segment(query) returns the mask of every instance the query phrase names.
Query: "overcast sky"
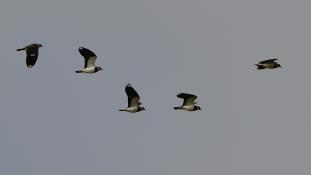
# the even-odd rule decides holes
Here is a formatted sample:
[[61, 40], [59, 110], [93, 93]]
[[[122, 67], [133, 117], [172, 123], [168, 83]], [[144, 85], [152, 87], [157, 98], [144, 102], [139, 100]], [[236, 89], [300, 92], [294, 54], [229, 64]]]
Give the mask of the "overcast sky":
[[[310, 78], [311, 14], [309, 1], [259, 0], [86, 0], [2, 0], [0, 7], [0, 48], [1, 52], [0, 77], [0, 174], [7, 175], [273, 175], [309, 175], [311, 171], [310, 108], [311, 96], [309, 92], [311, 88]], [[84, 62], [78, 50], [81, 45], [92, 50], [98, 55], [97, 63], [104, 70], [93, 74], [77, 74], [73, 72], [83, 67]], [[127, 98], [123, 88], [130, 82], [140, 95], [145, 111], [133, 114], [117, 111], [127, 105]], [[175, 96], [179, 92], [196, 93], [198, 105], [204, 110], [197, 112], [174, 111], [173, 107], [183, 103]], [[16, 52], [16, 49], [31, 43], [41, 43], [44, 47], [40, 48], [38, 61], [32, 69], [26, 68], [24, 52]], [[258, 61], [272, 57], [279, 58], [282, 69], [257, 71], [254, 65]]]

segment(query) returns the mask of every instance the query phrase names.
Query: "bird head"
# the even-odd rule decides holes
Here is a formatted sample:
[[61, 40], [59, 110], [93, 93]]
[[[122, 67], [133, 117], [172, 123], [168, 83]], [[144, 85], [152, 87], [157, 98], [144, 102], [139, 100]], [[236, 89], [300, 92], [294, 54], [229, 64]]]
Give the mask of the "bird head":
[[95, 67], [95, 72], [97, 72], [101, 70], [104, 70], [100, 67]]
[[202, 110], [200, 106], [195, 106], [195, 110], [200, 110], [201, 111]]
[[139, 107], [139, 111], [145, 111], [145, 108], [143, 107]]

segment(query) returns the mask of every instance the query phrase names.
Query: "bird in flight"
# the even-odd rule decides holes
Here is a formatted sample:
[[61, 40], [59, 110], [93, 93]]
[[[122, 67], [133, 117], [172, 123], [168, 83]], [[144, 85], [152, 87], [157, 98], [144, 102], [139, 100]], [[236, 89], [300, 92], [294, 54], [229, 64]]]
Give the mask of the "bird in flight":
[[183, 99], [183, 103], [182, 106], [174, 107], [175, 110], [179, 110], [177, 109], [188, 111], [192, 111], [201, 110], [201, 107], [196, 105], [194, 104], [196, 104], [195, 100], [197, 99], [197, 96], [192, 94], [184, 93], [181, 93], [177, 94], [177, 97]]
[[95, 62], [97, 58], [97, 55], [96, 57], [95, 53], [88, 49], [83, 47], [79, 47], [79, 53], [84, 57], [85, 61], [84, 68], [80, 70], [77, 70], [74, 72], [79, 73], [95, 73], [101, 70], [102, 70], [102, 68], [97, 66], [95, 66]]
[[254, 65], [258, 66], [257, 67], [257, 70], [260, 70], [268, 68], [270, 69], [274, 69], [279, 67], [282, 68], [282, 66], [278, 63], [275, 61], [279, 59], [269, 59], [267, 60], [261, 61]]
[[28, 45], [22, 48], [17, 49], [17, 51], [20, 51], [25, 50], [26, 52], [26, 64], [28, 68], [32, 68], [35, 64], [37, 60], [39, 53], [38, 51], [40, 47], [44, 47], [40, 44], [35, 43]]
[[125, 91], [128, 97], [128, 107], [123, 109], [119, 109], [119, 111], [124, 111], [128, 112], [133, 113], [141, 111], [144, 111], [145, 109], [145, 108], [140, 106], [142, 103], [138, 100], [140, 100], [140, 98], [138, 94], [132, 86], [131, 84], [127, 84], [125, 88]]

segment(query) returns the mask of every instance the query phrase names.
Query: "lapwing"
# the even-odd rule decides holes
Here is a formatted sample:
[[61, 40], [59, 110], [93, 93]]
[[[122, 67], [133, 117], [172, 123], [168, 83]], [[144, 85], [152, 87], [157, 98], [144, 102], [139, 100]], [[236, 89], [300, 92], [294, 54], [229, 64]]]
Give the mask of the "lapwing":
[[83, 47], [79, 47], [79, 49], [78, 49], [81, 55], [84, 57], [85, 61], [84, 68], [80, 70], [77, 70], [74, 72], [79, 73], [95, 73], [101, 70], [102, 70], [102, 68], [97, 66], [95, 66], [95, 62], [97, 58], [97, 55], [96, 57], [95, 53], [88, 49]]
[[268, 68], [270, 69], [274, 69], [279, 67], [282, 68], [282, 66], [278, 63], [275, 61], [279, 59], [269, 59], [267, 60], [261, 61], [254, 65], [258, 66], [257, 67], [257, 70], [260, 70]]
[[35, 64], [37, 60], [39, 53], [38, 51], [40, 47], [44, 47], [40, 44], [35, 43], [28, 45], [22, 48], [17, 49], [17, 51], [20, 51], [25, 50], [26, 52], [26, 64], [28, 68], [32, 68]]
[[183, 103], [182, 106], [174, 107], [175, 110], [179, 110], [177, 109], [188, 111], [192, 111], [201, 110], [201, 107], [197, 106], [195, 101], [197, 98], [197, 96], [192, 94], [184, 93], [181, 93], [177, 94], [177, 97], [183, 99]]
[[119, 111], [124, 111], [128, 112], [133, 113], [141, 111], [144, 111], [145, 109], [145, 108], [140, 106], [142, 103], [138, 100], [140, 100], [140, 98], [138, 94], [132, 86], [131, 84], [127, 84], [125, 88], [125, 91], [128, 97], [128, 107], [123, 109], [119, 109]]

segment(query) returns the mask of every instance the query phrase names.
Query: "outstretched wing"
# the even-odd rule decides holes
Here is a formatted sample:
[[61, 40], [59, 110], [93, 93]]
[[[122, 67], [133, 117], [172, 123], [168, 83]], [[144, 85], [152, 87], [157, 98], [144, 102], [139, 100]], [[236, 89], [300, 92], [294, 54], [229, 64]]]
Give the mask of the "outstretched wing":
[[140, 98], [138, 94], [135, 90], [131, 85], [132, 84], [127, 84], [125, 88], [125, 91], [128, 97], [128, 107], [138, 106], [142, 104], [139, 102]]
[[37, 60], [38, 56], [38, 54], [27, 54], [26, 59], [26, 64], [28, 68], [32, 68], [35, 64]]
[[279, 59], [269, 59], [267, 60], [261, 61], [257, 64], [266, 64], [273, 63], [277, 60]]
[[26, 47], [26, 64], [28, 68], [30, 68], [34, 66], [37, 60], [39, 53], [38, 51], [39, 49], [40, 48], [35, 45], [30, 45]]
[[197, 96], [192, 94], [184, 93], [180, 93], [176, 95], [178, 96], [176, 97], [184, 99], [183, 106], [191, 106], [195, 104], [195, 100], [197, 99]]
[[95, 53], [88, 49], [83, 47], [80, 47], [79, 50], [80, 54], [84, 57], [85, 61], [84, 68], [91, 67], [95, 67], [95, 62], [97, 58], [97, 55], [96, 57]]

